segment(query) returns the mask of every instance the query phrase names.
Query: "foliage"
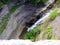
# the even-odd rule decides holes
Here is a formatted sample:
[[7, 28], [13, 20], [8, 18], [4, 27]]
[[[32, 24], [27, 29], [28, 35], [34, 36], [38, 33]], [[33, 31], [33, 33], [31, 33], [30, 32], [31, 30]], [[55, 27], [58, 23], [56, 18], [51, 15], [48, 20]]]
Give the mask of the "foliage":
[[33, 41], [37, 40], [36, 39], [36, 34], [37, 36], [40, 32], [40, 29], [39, 28], [35, 28], [33, 29], [32, 29], [24, 35], [24, 39], [29, 39]]
[[53, 10], [54, 11], [50, 13], [50, 19], [53, 20], [55, 19], [58, 14], [58, 8], [56, 8]]
[[0, 0], [1, 2], [5, 4], [6, 2], [7, 4], [8, 0]]
[[[0, 9], [2, 5], [8, 3], [9, 0], [0, 0]], [[16, 6], [15, 5], [15, 7], [16, 7]], [[13, 6], [13, 8], [14, 8], [14, 7]]]
[[52, 37], [52, 29], [53, 29], [51, 25], [48, 25], [47, 30], [46, 28], [47, 39], [51, 39]]
[[38, 3], [42, 0], [30, 0], [31, 3]]
[[41, 1], [45, 4], [48, 0], [43, 0]]
[[2, 24], [0, 28], [0, 34], [3, 32], [7, 25], [7, 23], [11, 15], [19, 6], [13, 6], [10, 10], [8, 14], [6, 14], [2, 19], [2, 23], [1, 21]]
[[12, 7], [9, 11], [11, 13], [12, 13], [21, 5], [16, 5]]
[[24, 39], [29, 39], [33, 41], [35, 41], [36, 37], [36, 36], [29, 32], [30, 33], [26, 33], [24, 36]]
[[0, 2], [0, 9], [1, 7], [3, 4], [4, 3]]
[[35, 3], [35, 4], [43, 2], [44, 3], [45, 3], [49, 0], [30, 0], [31, 3]]
[[2, 18], [2, 23], [1, 21], [2, 24], [0, 28], [0, 35], [6, 27], [8, 19], [10, 15], [8, 14], [6, 15]]
[[57, 40], [57, 38], [53, 35], [51, 39], [52, 40]]
[[60, 0], [57, 0], [57, 2], [60, 6]]

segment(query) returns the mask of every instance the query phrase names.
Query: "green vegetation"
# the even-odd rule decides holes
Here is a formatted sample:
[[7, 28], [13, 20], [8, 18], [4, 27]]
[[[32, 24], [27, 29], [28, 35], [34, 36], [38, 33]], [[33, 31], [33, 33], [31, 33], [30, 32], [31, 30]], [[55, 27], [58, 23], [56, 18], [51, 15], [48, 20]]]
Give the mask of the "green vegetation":
[[57, 0], [57, 2], [60, 6], [60, 0]]
[[40, 2], [42, 0], [30, 0], [31, 3], [35, 3], [35, 4]]
[[[53, 28], [50, 24], [49, 26], [50, 21], [49, 23], [50, 20], [54, 20], [58, 14], [58, 8], [56, 8], [50, 13], [50, 17], [51, 18], [47, 19], [48, 20], [39, 26], [39, 27], [32, 29], [24, 35], [24, 39], [29, 39], [33, 41], [37, 40], [36, 39], [36, 37], [39, 33], [40, 35], [41, 30], [45, 30], [44, 35], [48, 34], [47, 35], [47, 39], [55, 39], [53, 35], [52, 34], [52, 30]], [[9, 13], [2, 18], [2, 22], [0, 23], [2, 23], [0, 27], [0, 34], [3, 32], [6, 27], [8, 22], [11, 15], [19, 6], [20, 5], [16, 5], [12, 7], [9, 11]], [[31, 3], [37, 4], [43, 2], [44, 4], [49, 0], [30, 0]], [[6, 3], [7, 3], [8, 0], [0, 0], [0, 9], [2, 5]], [[60, 0], [58, 0], [58, 3], [60, 3]]]
[[56, 40], [58, 39], [54, 36], [56, 35], [52, 35], [51, 40]]
[[17, 5], [15, 6], [14, 6], [10, 9], [9, 13], [2, 18], [2, 23], [1, 21], [2, 24], [0, 28], [0, 34], [3, 32], [7, 25], [7, 23], [11, 15], [19, 6]]
[[1, 21], [2, 24], [0, 28], [0, 35], [6, 27], [8, 19], [9, 19], [10, 15], [11, 14], [9, 14], [5, 15], [2, 19], [2, 23]]
[[29, 39], [33, 41], [37, 40], [36, 39], [36, 36], [42, 31], [38, 28], [33, 28], [35, 29], [32, 29], [24, 35], [24, 39]]
[[[50, 40], [51, 39], [55, 39], [54, 35], [52, 33], [53, 28], [51, 24], [50, 26], [50, 24], [52, 20], [54, 20], [58, 14], [58, 8], [55, 8], [51, 13], [49, 17], [45, 20], [45, 22], [41, 24], [41, 25], [36, 28], [32, 29], [28, 32], [25, 34], [24, 39], [29, 39], [33, 41], [37, 40], [36, 39], [36, 35], [38, 35], [43, 29], [45, 31], [43, 35], [43, 38], [42, 39], [46, 37], [46, 38]], [[51, 21], [50, 21], [50, 20], [51, 20]]]
[[50, 16], [46, 18], [45, 22], [44, 23], [40, 25], [40, 28], [43, 30], [45, 30], [43, 37], [43, 39], [46, 35], [47, 37], [47, 39], [56, 39], [54, 35], [52, 33], [53, 28], [51, 24], [50, 26], [51, 21], [53, 21], [58, 15], [58, 8], [55, 8], [50, 14]]
[[41, 1], [45, 4], [48, 0], [43, 0]]
[[3, 4], [4, 3], [0, 2], [0, 9], [1, 7]]
[[58, 16], [58, 8], [56, 8], [53, 10], [54, 11], [50, 13], [50, 19], [53, 20], [57, 17], [55, 16]]
[[43, 2], [44, 4], [49, 0], [30, 0], [31, 3], [37, 4]]
[[2, 5], [8, 2], [8, 0], [0, 0], [0, 9]]
[[48, 26], [45, 33], [47, 34], [47, 39], [51, 39], [52, 37], [52, 29], [53, 29], [51, 25], [48, 25]]
[[57, 38], [51, 33], [53, 32], [53, 28], [51, 24], [49, 25], [48, 25], [45, 32], [44, 31], [44, 35], [47, 35], [47, 39], [50, 40], [55, 40]]
[[45, 30], [43, 38], [47, 35], [47, 39], [50, 39], [48, 40], [52, 39], [56, 39], [54, 35], [52, 33], [53, 28], [51, 24], [50, 26], [51, 21], [53, 21], [58, 15], [58, 8], [55, 8], [50, 14], [50, 16], [46, 18], [45, 22], [39, 26], [43, 27], [42, 28], [42, 30]]
[[12, 13], [21, 5], [16, 5], [12, 7], [9, 11], [11, 13]]
[[1, 2], [5, 4], [6, 2], [7, 4], [8, 0], [0, 0]]

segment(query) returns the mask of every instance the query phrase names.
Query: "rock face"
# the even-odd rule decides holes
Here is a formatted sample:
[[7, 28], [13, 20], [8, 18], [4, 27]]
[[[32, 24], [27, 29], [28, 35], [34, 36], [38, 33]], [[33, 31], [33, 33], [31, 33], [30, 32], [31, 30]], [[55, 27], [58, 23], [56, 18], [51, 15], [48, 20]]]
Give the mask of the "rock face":
[[19, 13], [16, 15], [15, 14], [15, 19], [17, 23], [18, 27], [17, 25], [18, 28], [14, 30], [12, 34], [10, 35], [9, 39], [19, 39], [19, 34], [20, 36], [23, 30], [26, 26], [26, 23], [33, 19], [33, 16], [35, 15], [32, 15], [36, 9], [36, 7], [30, 7], [29, 5], [27, 6], [28, 5], [23, 5], [20, 9]]
[[[11, 17], [8, 23], [6, 28], [2, 34], [0, 35], [0, 39], [5, 39], [14, 38], [12, 39], [17, 38], [18, 38], [18, 34], [19, 36], [22, 31], [27, 21], [28, 23], [31, 19], [32, 15], [36, 8], [34, 7], [30, 7], [26, 5], [24, 5], [22, 6], [16, 10], [12, 15], [11, 13]], [[19, 27], [18, 28], [18, 29], [15, 28]], [[12, 35], [11, 37], [9, 36]]]
[[57, 18], [50, 24], [53, 26], [53, 33], [58, 40], [60, 40], [60, 20], [59, 22], [60, 16], [55, 17]]

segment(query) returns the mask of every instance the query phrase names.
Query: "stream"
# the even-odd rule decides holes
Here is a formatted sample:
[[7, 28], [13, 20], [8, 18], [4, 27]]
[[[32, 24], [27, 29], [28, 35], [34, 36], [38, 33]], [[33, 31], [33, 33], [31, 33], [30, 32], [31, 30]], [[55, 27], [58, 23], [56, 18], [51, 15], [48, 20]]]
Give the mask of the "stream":
[[51, 10], [46, 13], [42, 15], [44, 16], [42, 17], [37, 21], [34, 23], [36, 24], [34, 24], [26, 30], [29, 32], [31, 29], [35, 28], [45, 21], [45, 19], [51, 14], [49, 13], [53, 11]]
[[[46, 3], [47, 4], [45, 8], [42, 8], [42, 10], [41, 11], [43, 11], [43, 12], [42, 12], [39, 14], [39, 19], [31, 27], [28, 28], [27, 31], [29, 32], [30, 30], [38, 26], [39, 24], [43, 23], [45, 19], [49, 16], [51, 11], [52, 11], [53, 6], [51, 5], [51, 7], [48, 6], [53, 3], [55, 0], [50, 0], [50, 1], [48, 1], [48, 3]], [[50, 11], [49, 8], [51, 9]], [[47, 7], [48, 7], [48, 8]], [[47, 8], [47, 9], [46, 8]], [[44, 10], [44, 11], [43, 10]], [[42, 14], [41, 14], [42, 13]]]

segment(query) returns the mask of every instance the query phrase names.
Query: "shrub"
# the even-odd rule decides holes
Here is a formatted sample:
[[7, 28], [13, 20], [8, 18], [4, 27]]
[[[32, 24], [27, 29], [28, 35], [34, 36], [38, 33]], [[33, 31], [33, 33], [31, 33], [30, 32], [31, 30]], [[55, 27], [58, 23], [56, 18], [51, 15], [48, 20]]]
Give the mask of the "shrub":
[[51, 25], [48, 25], [47, 30], [46, 28], [47, 39], [51, 39], [52, 37], [52, 29], [53, 29]]
[[58, 8], [56, 8], [53, 10], [54, 11], [50, 13], [50, 19], [53, 20], [55, 19], [58, 14]]
[[4, 3], [0, 2], [0, 9], [1, 7], [3, 4]]
[[24, 39], [29, 39], [33, 41], [35, 41], [35, 37], [36, 38], [34, 34], [33, 36], [33, 34], [29, 32], [30, 33], [26, 33], [24, 36]]
[[31, 3], [35, 3], [36, 4], [40, 2], [42, 0], [30, 0]]
[[60, 6], [60, 0], [57, 0], [57, 2]]
[[36, 4], [41, 3], [41, 2], [45, 3], [49, 0], [30, 0], [30, 2]]
[[45, 4], [48, 0], [43, 0], [41, 1]]
[[0, 0], [2, 3], [7, 3], [9, 1], [7, 0]]
[[40, 29], [36, 28], [32, 29], [28, 32], [30, 32], [35, 35], [40, 33]]
[[37, 40], [36, 39], [36, 35], [40, 33], [40, 29], [36, 28], [32, 29], [24, 35], [24, 39], [29, 39], [33, 41]]
[[54, 35], [53, 34], [51, 40], [57, 40], [56, 36]]

